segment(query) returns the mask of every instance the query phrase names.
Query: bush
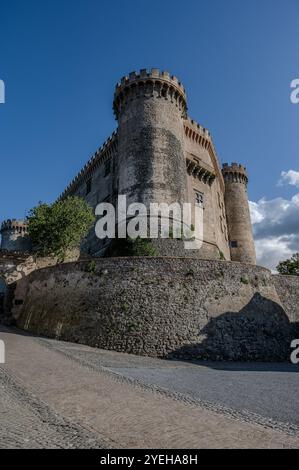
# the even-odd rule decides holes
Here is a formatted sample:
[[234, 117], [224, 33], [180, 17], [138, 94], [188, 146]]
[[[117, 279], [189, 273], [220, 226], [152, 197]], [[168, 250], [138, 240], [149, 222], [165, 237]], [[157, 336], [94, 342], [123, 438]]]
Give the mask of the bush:
[[285, 275], [294, 275], [299, 276], [299, 252], [295, 253], [293, 256], [285, 261], [279, 263], [276, 269], [280, 274]]
[[94, 221], [92, 209], [82, 198], [76, 197], [69, 197], [63, 200], [59, 200], [51, 205], [40, 203], [30, 211], [28, 218], [28, 230], [34, 248], [41, 256], [57, 256], [60, 261], [63, 261], [67, 252], [73, 249], [79, 248], [82, 240], [86, 235], [90, 229]]

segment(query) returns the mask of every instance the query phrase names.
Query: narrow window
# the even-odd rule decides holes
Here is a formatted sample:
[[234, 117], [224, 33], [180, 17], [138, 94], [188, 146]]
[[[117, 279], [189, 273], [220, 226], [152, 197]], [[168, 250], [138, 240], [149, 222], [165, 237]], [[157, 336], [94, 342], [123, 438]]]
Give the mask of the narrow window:
[[86, 195], [87, 195], [91, 192], [92, 182], [92, 178], [91, 178], [87, 180], [86, 183]]
[[232, 240], [231, 242], [230, 240], [230, 247], [233, 248], [237, 248], [238, 246], [238, 242], [236, 240]]
[[198, 206], [203, 208], [204, 206], [204, 193], [196, 191], [195, 192], [195, 204], [198, 205]]
[[104, 173], [104, 177], [108, 176], [110, 174], [111, 170], [111, 160], [107, 160], [105, 163]]

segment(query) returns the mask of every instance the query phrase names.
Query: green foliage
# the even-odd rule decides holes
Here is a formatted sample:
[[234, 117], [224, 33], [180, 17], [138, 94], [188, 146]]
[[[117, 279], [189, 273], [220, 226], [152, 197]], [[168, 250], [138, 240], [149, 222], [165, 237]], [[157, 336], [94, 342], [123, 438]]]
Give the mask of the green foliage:
[[194, 270], [191, 268], [186, 272], [186, 276], [194, 276], [195, 274]]
[[128, 332], [132, 332], [136, 331], [140, 329], [140, 325], [139, 322], [133, 319], [126, 321], [126, 327], [128, 331]]
[[147, 239], [143, 239], [139, 237], [135, 239], [129, 238], [123, 239], [117, 238], [112, 241], [111, 245], [108, 249], [105, 254], [106, 257], [139, 256], [157, 256], [155, 248], [151, 245], [151, 240]]
[[93, 275], [96, 271], [96, 262], [92, 260], [93, 261], [90, 261], [86, 267], [86, 272], [91, 273], [93, 273]]
[[33, 245], [39, 254], [43, 256], [57, 256], [60, 261], [64, 260], [65, 256], [68, 251], [79, 247], [82, 240], [86, 235], [94, 222], [94, 218], [92, 208], [82, 198], [76, 197], [69, 197], [63, 200], [59, 200], [51, 205], [40, 203], [30, 211], [28, 218], [28, 229]]
[[219, 250], [219, 254], [220, 260], [225, 260], [225, 257], [223, 252]]
[[241, 277], [240, 281], [244, 284], [249, 284], [249, 279], [245, 277]]
[[293, 254], [291, 258], [279, 263], [276, 269], [280, 274], [285, 275], [294, 275], [299, 276], [299, 252]]
[[187, 231], [185, 227], [185, 234], [184, 231], [184, 227], [182, 226], [174, 232], [172, 228], [169, 229], [169, 237], [170, 239], [187, 240], [194, 240], [194, 233], [195, 227], [193, 224], [187, 229]]

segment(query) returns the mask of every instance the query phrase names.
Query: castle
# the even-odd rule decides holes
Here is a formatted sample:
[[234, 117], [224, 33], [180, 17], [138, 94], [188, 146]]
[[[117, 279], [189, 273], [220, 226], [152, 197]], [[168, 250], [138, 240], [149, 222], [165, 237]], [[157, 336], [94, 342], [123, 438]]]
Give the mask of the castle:
[[[256, 260], [247, 195], [248, 178], [245, 166], [235, 163], [220, 166], [210, 132], [190, 118], [187, 113], [187, 101], [185, 89], [178, 78], [154, 68], [150, 70], [143, 69], [139, 73], [133, 72], [122, 78], [115, 88], [113, 108], [118, 124], [117, 129], [104, 144], [92, 157], [64, 191], [60, 198], [76, 195], [83, 198], [94, 208], [101, 202], [110, 202], [116, 205], [117, 195], [126, 195], [129, 203], [142, 203], [147, 206], [151, 203], [181, 203], [188, 202], [203, 207], [203, 246], [198, 252], [187, 253], [182, 248], [182, 244], [164, 241], [157, 246], [158, 254], [162, 256], [194, 256], [203, 259], [220, 259], [256, 264]], [[26, 225], [20, 221], [8, 221], [1, 225], [2, 248], [23, 250], [28, 247], [28, 239], [26, 235]], [[94, 256], [104, 255], [110, 240], [100, 241], [92, 228], [82, 246], [82, 250]]]
[[257, 266], [247, 195], [248, 176], [245, 167], [236, 163], [220, 165], [210, 133], [188, 117], [186, 93], [178, 79], [156, 69], [130, 73], [116, 86], [113, 107], [119, 127], [93, 156], [65, 190], [59, 199], [75, 195], [83, 198], [95, 209], [100, 202], [110, 202], [116, 206], [119, 195], [127, 195], [127, 204], [142, 203], [147, 207], [152, 203], [190, 203], [203, 209], [203, 246], [197, 250], [187, 250], [182, 239], [171, 237], [152, 240], [157, 256], [103, 257], [112, 240], [98, 240], [93, 227], [81, 246], [82, 251], [94, 256], [59, 263], [53, 258], [42, 258], [12, 251], [23, 251], [30, 248], [26, 222], [12, 220], [2, 223], [2, 250], [0, 254], [0, 278], [3, 282], [0, 318], [32, 333], [107, 349], [155, 357], [200, 358], [215, 360], [289, 360], [291, 340], [298, 337], [299, 277], [273, 275], [265, 268]]

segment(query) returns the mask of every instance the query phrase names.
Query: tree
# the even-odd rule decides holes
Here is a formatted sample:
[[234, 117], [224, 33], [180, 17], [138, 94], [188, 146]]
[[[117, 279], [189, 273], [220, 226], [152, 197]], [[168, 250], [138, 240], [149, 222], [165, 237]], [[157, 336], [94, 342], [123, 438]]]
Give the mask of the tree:
[[40, 203], [30, 211], [28, 218], [27, 216], [29, 233], [33, 246], [37, 252], [43, 256], [57, 256], [60, 261], [64, 260], [65, 256], [68, 251], [79, 247], [82, 240], [87, 234], [91, 227], [94, 221], [94, 217], [92, 209], [82, 198], [76, 197], [70, 197], [58, 201], [50, 205], [44, 203]]
[[299, 276], [299, 252], [295, 253], [293, 256], [285, 261], [279, 263], [276, 269], [280, 274], [285, 275], [294, 275]]

